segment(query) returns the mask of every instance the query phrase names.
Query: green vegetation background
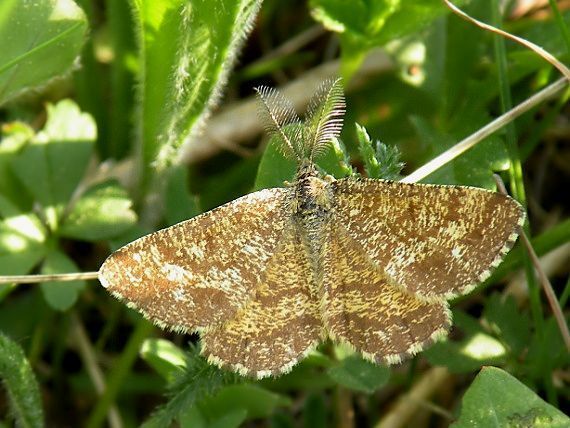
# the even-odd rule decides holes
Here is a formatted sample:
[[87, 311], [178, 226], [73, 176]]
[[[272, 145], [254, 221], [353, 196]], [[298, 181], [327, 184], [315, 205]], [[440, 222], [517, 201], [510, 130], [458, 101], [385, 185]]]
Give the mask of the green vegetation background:
[[[5, 0], [0, 4], [0, 275], [96, 271], [110, 251], [140, 235], [193, 216], [257, 188], [280, 185], [293, 177], [294, 166], [260, 138], [261, 126], [253, 121], [252, 88], [262, 83], [284, 88], [302, 106], [321, 80], [341, 75], [346, 83], [348, 109], [342, 137], [323, 159], [320, 167], [337, 177], [355, 172], [394, 179], [405, 161], [405, 175], [559, 77], [552, 67], [526, 49], [493, 36], [450, 14], [439, 0], [408, 2], [401, 0], [313, 0], [306, 2], [275, 0], [133, 0], [129, 1]], [[400, 366], [389, 368], [370, 364], [348, 350], [327, 342], [286, 376], [256, 382], [210, 367], [199, 356], [195, 337], [162, 332], [107, 294], [97, 281], [48, 282], [37, 285], [0, 285], [0, 426], [140, 426], [167, 426], [174, 421], [182, 427], [405, 426], [570, 426], [570, 357], [524, 252], [517, 246], [488, 282], [453, 304], [454, 326], [449, 338]], [[528, 113], [428, 177], [425, 181], [493, 188], [492, 172], [500, 170], [513, 195], [528, 206], [530, 236], [539, 256], [556, 250], [568, 259], [570, 163], [567, 92]], [[526, 37], [567, 63], [570, 51], [569, 12], [552, 2], [521, 11], [519, 1], [500, 11], [498, 0], [456, 2], [475, 17]], [[563, 310], [570, 295], [568, 262], [549, 272]]]

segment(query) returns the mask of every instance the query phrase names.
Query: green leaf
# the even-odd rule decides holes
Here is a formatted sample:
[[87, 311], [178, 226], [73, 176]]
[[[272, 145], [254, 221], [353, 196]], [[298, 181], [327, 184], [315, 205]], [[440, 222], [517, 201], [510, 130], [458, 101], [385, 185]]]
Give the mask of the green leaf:
[[0, 6], [0, 38], [2, 45], [0, 52], [0, 105], [24, 90], [46, 83], [49, 79], [70, 71], [80, 52], [85, 36], [87, 24], [83, 11], [71, 0], [41, 0], [31, 3], [18, 0], [3, 0]]
[[139, 98], [142, 102], [139, 124], [142, 144], [143, 189], [149, 185], [155, 166], [159, 171], [175, 162], [178, 150], [184, 141], [194, 135], [208, 114], [211, 107], [219, 98], [239, 48], [252, 27], [253, 21], [261, 4], [261, 0], [224, 0], [213, 3], [206, 0], [187, 2], [180, 0], [137, 0], [135, 4], [135, 19], [140, 24], [138, 37], [141, 50], [140, 90]]
[[[78, 280], [74, 281], [50, 281], [42, 283], [40, 286], [45, 299], [49, 306], [56, 310], [65, 311], [74, 305], [80, 293], [87, 283], [83, 280]], [[58, 250], [54, 250], [48, 254], [42, 266], [41, 273], [44, 274], [70, 273], [78, 272], [79, 268], [68, 256]]]
[[552, 374], [555, 369], [570, 366], [570, 355], [564, 343], [560, 330], [556, 321], [552, 316], [545, 321], [540, 332], [533, 334], [526, 357], [526, 363], [525, 367], [526, 373], [530, 378], [539, 381]]
[[290, 405], [290, 400], [285, 397], [266, 390], [258, 386], [249, 384], [225, 386], [216, 395], [206, 398], [199, 402], [197, 406], [187, 409], [180, 414], [179, 420], [182, 427], [203, 427], [214, 428], [239, 427], [247, 419], [265, 418], [273, 414], [277, 406]]
[[[422, 84], [422, 89], [430, 98], [433, 105], [430, 112], [422, 112], [423, 119], [414, 114], [410, 119], [421, 141], [417, 149], [419, 156], [415, 160], [419, 164], [426, 162], [482, 127], [493, 119], [492, 114], [498, 93], [497, 76], [492, 72], [482, 73], [482, 56], [486, 38], [485, 33], [473, 26], [466, 26], [461, 20], [452, 17], [431, 27], [430, 38], [419, 38], [418, 42], [424, 44], [423, 74], [427, 77]], [[478, 144], [428, 177], [427, 181], [434, 183], [469, 185], [491, 189], [495, 189], [495, 183], [492, 176], [493, 171], [503, 171], [509, 168], [509, 158], [501, 133], [497, 133]], [[471, 2], [466, 8], [466, 12], [485, 21], [490, 11], [489, 5], [483, 2]]]
[[[74, 75], [76, 98], [81, 106], [95, 117], [99, 133], [97, 141], [98, 152], [102, 159], [112, 158], [117, 160], [122, 159], [130, 154], [134, 140], [132, 126], [137, 106], [134, 89], [137, 64], [137, 50], [132, 10], [132, 1], [107, 1], [102, 11], [94, 2], [80, 0], [95, 28], [82, 53], [81, 67]], [[102, 64], [98, 51], [102, 45], [99, 36], [102, 29], [112, 51], [113, 59], [110, 63]], [[103, 10], [106, 20], [103, 27], [99, 27]], [[104, 71], [101, 69], [104, 64]]]
[[225, 414], [216, 419], [210, 423], [209, 428], [239, 428], [246, 419], [247, 417], [247, 410], [243, 409], [236, 409]]
[[146, 339], [143, 344], [140, 350], [141, 357], [158, 373], [169, 382], [173, 382], [178, 375], [182, 372], [187, 362], [185, 353], [172, 342], [164, 339]]
[[351, 389], [368, 393], [372, 393], [387, 383], [390, 376], [390, 371], [387, 367], [375, 364], [355, 355], [351, 355], [341, 360], [339, 364], [328, 369], [328, 375], [339, 384]]
[[284, 156], [280, 147], [282, 143], [279, 138], [273, 136], [269, 141], [260, 162], [254, 186], [254, 190], [258, 190], [267, 188], [282, 187], [286, 181], [291, 182], [294, 178], [297, 167], [296, 161], [294, 159]]
[[39, 219], [33, 214], [25, 213], [21, 213], [18, 208], [7, 199], [0, 195], [0, 238], [0, 275], [13, 275], [26, 274], [42, 259], [46, 252], [45, 246], [46, 232]]
[[530, 329], [531, 325], [529, 316], [519, 311], [516, 302], [512, 296], [508, 296], [504, 299], [499, 293], [494, 293], [487, 301], [485, 306], [484, 317], [492, 329], [498, 336], [510, 349], [511, 354], [517, 359], [528, 346], [530, 339]]
[[123, 246], [141, 237], [149, 234], [157, 230], [142, 226], [139, 221], [134, 227], [129, 229], [124, 233], [109, 241], [109, 246], [111, 251], [113, 252], [117, 250]]
[[[177, 418], [181, 428], [208, 428], [208, 422], [205, 417], [197, 406], [193, 406], [181, 411], [180, 415]], [[144, 424], [143, 428], [162, 428], [151, 420]]]
[[269, 426], [272, 428], [295, 428], [299, 427], [299, 423], [295, 417], [291, 412], [279, 411], [274, 414], [269, 420]]
[[197, 197], [190, 194], [188, 187], [189, 180], [188, 173], [188, 168], [184, 166], [176, 166], [168, 173], [168, 181], [165, 195], [166, 209], [166, 219], [168, 225], [172, 225], [188, 219], [192, 218], [200, 213]]
[[260, 418], [267, 417], [273, 413], [277, 407], [286, 406], [290, 405], [291, 401], [288, 397], [272, 392], [253, 384], [239, 384], [226, 386], [213, 396], [200, 403], [200, 409], [208, 418], [212, 419], [225, 412], [243, 409], [247, 411], [248, 418]]
[[218, 415], [213, 419], [208, 419], [198, 407], [192, 407], [179, 416], [178, 420], [181, 428], [239, 428], [247, 418], [247, 410], [243, 409], [239, 409], [231, 411]]
[[20, 208], [28, 210], [31, 209], [32, 204], [30, 196], [26, 191], [23, 191], [21, 184], [16, 177], [11, 167], [12, 160], [23, 147], [32, 139], [35, 134], [33, 129], [25, 123], [18, 122], [6, 124], [1, 126], [2, 137], [0, 140], [0, 194], [17, 204]]
[[[425, 79], [421, 88], [428, 93], [437, 107], [440, 124], [444, 130], [448, 130], [455, 123], [459, 125], [464, 124], [470, 117], [477, 118], [488, 116], [487, 110], [480, 110], [480, 106], [486, 106], [491, 98], [496, 95], [498, 90], [495, 76], [482, 85], [480, 71], [483, 45], [487, 35], [476, 26], [470, 25], [451, 15], [448, 19], [439, 21], [427, 39], [420, 36], [419, 42], [425, 42], [425, 61], [423, 65]], [[463, 9], [470, 15], [487, 22], [489, 13], [489, 5], [484, 2], [471, 2]], [[468, 113], [470, 111], [478, 111], [475, 115]]]
[[13, 171], [26, 188], [33, 196], [46, 210], [45, 214], [50, 227], [57, 228], [58, 217], [69, 200], [85, 172], [96, 136], [96, 126], [90, 115], [81, 112], [75, 103], [70, 100], [64, 100], [54, 105], [48, 105], [47, 111], [48, 117], [46, 125], [12, 162]]
[[317, 391], [321, 391], [335, 386], [335, 382], [329, 377], [324, 369], [333, 365], [332, 358], [314, 351], [297, 365], [288, 373], [278, 377], [271, 377], [263, 379], [259, 382], [260, 385], [277, 392], [283, 391], [284, 392], [292, 390]]
[[136, 224], [137, 218], [136, 214], [132, 209], [132, 203], [126, 191], [115, 182], [108, 182], [95, 185], [86, 191], [74, 204], [69, 214], [58, 231], [61, 236], [88, 241], [99, 241], [114, 238], [124, 233]]
[[14, 419], [16, 426], [30, 428], [38, 427], [39, 428], [44, 426], [43, 415], [43, 410], [38, 385], [33, 372], [21, 348], [13, 341], [0, 332], [0, 378], [7, 394], [8, 402], [8, 406], [10, 410], [10, 414]]
[[341, 74], [348, 81], [363, 60], [367, 53], [372, 47], [383, 45], [389, 41], [406, 35], [418, 30], [446, 11], [440, 0], [425, 0], [421, 2], [415, 2], [399, 0], [356, 0], [348, 2], [341, 0], [311, 0], [310, 4], [312, 17], [330, 31], [338, 33], [341, 44]]
[[432, 365], [443, 366], [447, 367], [452, 373], [466, 373], [476, 371], [482, 366], [488, 364], [497, 364], [503, 362], [506, 354], [506, 350], [503, 344], [485, 332], [479, 324], [477, 320], [462, 312], [454, 312], [455, 328], [460, 330], [463, 338], [459, 341], [453, 341], [448, 338], [443, 341], [436, 343], [426, 350], [423, 354]]
[[199, 188], [200, 192], [199, 196], [200, 204], [200, 208], [206, 211], [224, 204], [244, 195], [251, 190], [251, 186], [255, 179], [255, 169], [260, 161], [257, 157], [252, 156], [241, 160], [228, 166], [228, 167], [217, 173], [206, 176], [201, 180]]
[[570, 426], [570, 419], [556, 408], [545, 402], [526, 386], [503, 370], [495, 367], [484, 367], [475, 379], [463, 397], [461, 411], [458, 421], [451, 426], [455, 428], [484, 427], [529, 427], [538, 428], [543, 427], [553, 428]]
[[350, 162], [350, 158], [347, 152], [346, 148], [341, 140], [337, 138], [333, 138], [331, 142], [327, 143], [323, 150], [322, 154], [319, 155], [315, 161], [316, 165], [326, 174], [331, 175], [337, 179], [351, 176], [353, 172]]

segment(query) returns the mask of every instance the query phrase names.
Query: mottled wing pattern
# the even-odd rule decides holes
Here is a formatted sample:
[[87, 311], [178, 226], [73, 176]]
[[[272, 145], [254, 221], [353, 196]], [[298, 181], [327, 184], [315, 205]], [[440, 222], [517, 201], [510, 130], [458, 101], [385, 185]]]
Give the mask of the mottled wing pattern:
[[343, 179], [332, 183], [335, 199], [336, 218], [346, 227], [350, 236], [361, 245], [364, 251], [377, 267], [383, 270], [394, 282], [423, 298], [434, 300], [451, 298], [469, 291], [489, 276], [492, 269], [498, 265], [514, 243], [524, 222], [524, 210], [513, 198], [497, 193], [475, 188], [401, 183], [381, 180], [359, 179]]
[[234, 318], [214, 328], [206, 330], [202, 335], [202, 351], [212, 363], [229, 368], [242, 374], [260, 378], [287, 372], [312, 349], [316, 347], [322, 337], [323, 330], [318, 308], [318, 299], [313, 272], [307, 253], [298, 230], [292, 223], [271, 260], [267, 261], [265, 276], [253, 299], [240, 310]]
[[414, 355], [439, 337], [445, 334], [451, 323], [451, 315], [446, 301], [426, 302], [392, 284], [383, 271], [372, 263], [359, 243], [350, 237], [347, 230], [341, 224], [334, 226], [326, 240], [323, 279], [323, 313], [325, 326], [332, 340], [347, 343], [360, 352], [366, 358], [377, 363], [393, 364], [401, 362], [404, 357]]
[[99, 274], [100, 281], [109, 291], [159, 325], [181, 331], [195, 331], [221, 322], [233, 316], [249, 299], [263, 280], [265, 266], [275, 251], [284, 233], [286, 189], [274, 188], [252, 193], [197, 217], [141, 238], [123, 247], [111, 255], [104, 263]]

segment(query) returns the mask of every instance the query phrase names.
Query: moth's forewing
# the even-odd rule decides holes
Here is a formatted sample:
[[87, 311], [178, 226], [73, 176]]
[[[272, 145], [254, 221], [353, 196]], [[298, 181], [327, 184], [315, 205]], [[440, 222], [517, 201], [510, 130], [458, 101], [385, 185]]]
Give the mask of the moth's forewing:
[[286, 221], [282, 207], [285, 201], [286, 189], [272, 188], [250, 194], [189, 220], [143, 237], [123, 247], [114, 253], [104, 262], [99, 274], [100, 281], [109, 291], [159, 325], [180, 331], [194, 331], [218, 324], [232, 317], [253, 295], [264, 274], [266, 263], [273, 255], [283, 233]]
[[421, 298], [437, 300], [451, 298], [468, 292], [488, 277], [493, 269], [498, 266], [517, 238], [525, 219], [524, 211], [520, 204], [508, 196], [478, 188], [417, 184], [407, 184], [391, 181], [348, 178], [334, 182], [335, 211], [338, 218], [353, 239], [358, 242], [374, 264], [384, 271], [393, 281]]

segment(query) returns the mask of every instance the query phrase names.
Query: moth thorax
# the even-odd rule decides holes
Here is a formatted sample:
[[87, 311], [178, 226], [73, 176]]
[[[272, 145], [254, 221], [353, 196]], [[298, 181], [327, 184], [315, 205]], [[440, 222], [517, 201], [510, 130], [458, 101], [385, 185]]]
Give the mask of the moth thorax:
[[326, 181], [316, 176], [309, 176], [299, 180], [295, 190], [295, 194], [297, 210], [296, 214], [305, 217], [313, 215], [322, 216], [329, 212], [332, 206], [332, 193]]
[[304, 236], [309, 254], [314, 257], [319, 253], [318, 249], [322, 244], [323, 232], [326, 228], [331, 217], [332, 195], [328, 187], [326, 182], [319, 178], [313, 176], [299, 181], [295, 190], [295, 200], [296, 212], [293, 213], [293, 218], [296, 225], [302, 232], [302, 236]]

